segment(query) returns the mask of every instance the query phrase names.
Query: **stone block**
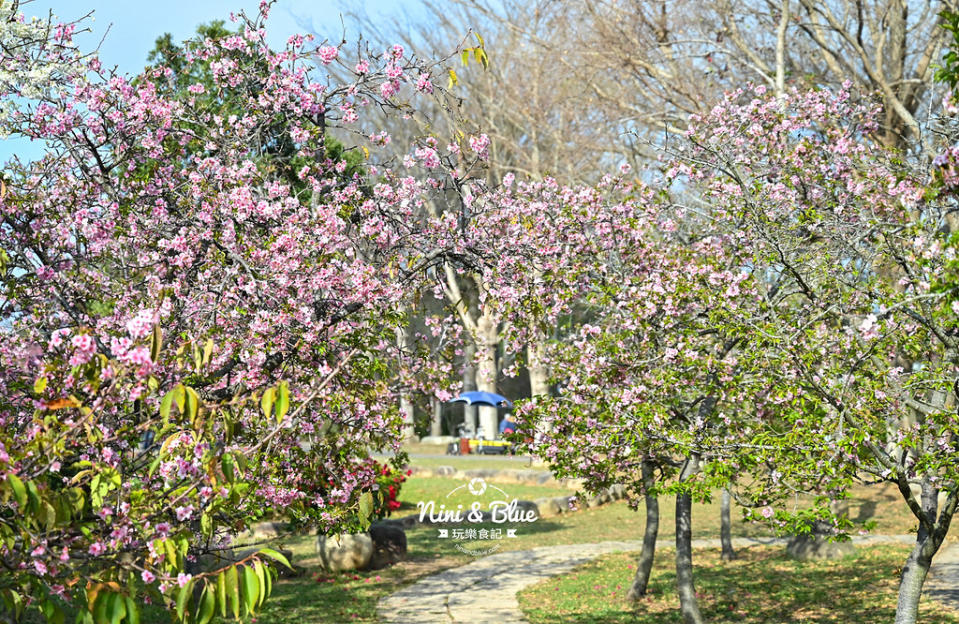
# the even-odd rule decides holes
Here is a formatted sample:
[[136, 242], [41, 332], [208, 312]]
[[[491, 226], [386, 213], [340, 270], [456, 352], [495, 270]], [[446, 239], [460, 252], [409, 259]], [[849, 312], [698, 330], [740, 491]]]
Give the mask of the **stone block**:
[[396, 563], [405, 559], [407, 554], [407, 537], [403, 528], [395, 523], [387, 521], [374, 524], [370, 527], [369, 533], [374, 549], [370, 564], [371, 569], [378, 569]]
[[805, 535], [791, 538], [787, 543], [786, 551], [789, 556], [800, 561], [823, 559], [839, 559], [851, 554], [855, 551], [855, 546], [849, 541], [842, 542], [828, 541], [823, 537], [818, 535]]
[[369, 566], [373, 553], [373, 543], [369, 534], [365, 533], [358, 534], [340, 534], [329, 536], [322, 535], [317, 538], [317, 552], [320, 558], [322, 567], [328, 571], [335, 572], [347, 570], [363, 570]]

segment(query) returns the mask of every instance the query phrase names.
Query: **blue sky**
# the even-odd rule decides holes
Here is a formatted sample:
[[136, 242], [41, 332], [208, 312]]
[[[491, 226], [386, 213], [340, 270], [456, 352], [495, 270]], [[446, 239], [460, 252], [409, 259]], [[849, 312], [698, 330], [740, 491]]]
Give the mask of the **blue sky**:
[[[107, 34], [100, 48], [101, 60], [106, 67], [116, 66], [124, 73], [135, 73], [145, 65], [148, 52], [153, 48], [156, 38], [169, 31], [177, 41], [190, 38], [198, 24], [218, 19], [228, 20], [229, 13], [244, 10], [252, 16], [257, 10], [260, 0], [155, 0], [150, 2], [129, 0], [36, 0], [21, 4], [21, 10], [25, 15], [46, 17], [51, 9], [61, 21], [71, 21], [93, 11], [93, 20], [87, 22], [93, 33], [78, 36], [76, 40], [82, 49], [91, 49]], [[275, 47], [281, 47], [290, 35], [312, 29], [318, 34], [339, 42], [345, 23], [348, 39], [355, 40], [357, 33], [347, 14], [352, 11], [364, 14], [374, 19], [395, 19], [404, 24], [424, 18], [423, 6], [416, 0], [279, 0], [272, 9], [268, 29], [269, 43]], [[0, 163], [14, 153], [30, 158], [40, 155], [40, 146], [13, 139], [0, 142]]]

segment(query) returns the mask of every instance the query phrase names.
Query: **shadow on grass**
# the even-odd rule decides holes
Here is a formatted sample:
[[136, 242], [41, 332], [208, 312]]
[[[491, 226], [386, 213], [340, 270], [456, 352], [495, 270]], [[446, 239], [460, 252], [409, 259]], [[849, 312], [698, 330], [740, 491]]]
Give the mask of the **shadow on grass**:
[[[898, 546], [861, 548], [848, 558], [829, 562], [797, 562], [787, 557], [781, 548], [752, 548], [740, 550], [740, 559], [726, 564], [720, 563], [718, 551], [698, 551], [694, 558], [697, 591], [704, 618], [711, 623], [809, 622], [828, 623], [870, 623], [894, 620], [898, 569], [908, 549]], [[634, 571], [628, 568], [636, 554], [618, 553], [582, 567], [562, 578], [552, 579], [523, 592], [521, 603], [529, 620], [535, 624], [581, 624], [618, 623], [651, 624], [682, 622], [675, 590], [675, 575], [668, 556], [658, 557], [650, 585], [650, 594], [633, 608], [623, 598]], [[959, 617], [927, 601], [921, 612], [921, 622], [959, 623]]]

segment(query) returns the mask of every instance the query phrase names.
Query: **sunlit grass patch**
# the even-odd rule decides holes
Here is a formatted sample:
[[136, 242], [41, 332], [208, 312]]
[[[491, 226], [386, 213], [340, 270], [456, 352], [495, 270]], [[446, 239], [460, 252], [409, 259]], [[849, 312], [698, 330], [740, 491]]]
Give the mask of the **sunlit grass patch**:
[[[772, 623], [793, 622], [859, 624], [892, 621], [895, 616], [899, 569], [909, 549], [900, 544], [859, 548], [852, 556], [833, 561], [799, 562], [787, 557], [782, 547], [757, 547], [740, 550], [738, 560], [722, 563], [717, 549], [694, 551], [695, 580], [699, 603], [706, 620], [712, 623]], [[616, 553], [603, 556], [566, 574], [544, 581], [519, 593], [520, 605], [531, 624], [588, 623], [610, 623], [653, 624], [682, 622], [675, 588], [674, 551], [670, 549], [657, 553], [648, 595], [634, 606], [624, 598], [634, 576], [637, 553]], [[920, 609], [920, 622], [940, 624], [959, 623], [959, 614], [925, 599]]]

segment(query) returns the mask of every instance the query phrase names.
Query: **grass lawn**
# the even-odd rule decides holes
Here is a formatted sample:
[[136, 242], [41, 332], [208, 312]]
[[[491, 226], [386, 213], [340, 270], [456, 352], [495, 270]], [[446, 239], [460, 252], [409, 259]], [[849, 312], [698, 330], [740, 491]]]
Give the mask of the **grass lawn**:
[[425, 467], [452, 466], [459, 470], [482, 469], [532, 469], [548, 471], [548, 467], [540, 460], [528, 456], [488, 455], [473, 454], [460, 456], [454, 455], [446, 455], [446, 447], [441, 445], [414, 443], [408, 443], [403, 446], [403, 450], [411, 455], [410, 460], [410, 465]]
[[[737, 560], [727, 563], [720, 562], [718, 550], [698, 550], [694, 552], [695, 580], [700, 607], [706, 620], [712, 623], [757, 623], [808, 622], [841, 624], [888, 622], [894, 619], [899, 568], [908, 551], [907, 546], [885, 545], [860, 549], [848, 558], [834, 561], [801, 563], [788, 558], [781, 547], [757, 547], [741, 550]], [[633, 578], [637, 553], [616, 553], [602, 557], [566, 575], [553, 578], [526, 589], [518, 595], [521, 607], [531, 624], [680, 623], [674, 573], [671, 549], [657, 553], [648, 596], [633, 607], [624, 598]], [[959, 613], [946, 610], [935, 602], [923, 601], [919, 621], [930, 624], [959, 623]]]
[[[301, 537], [284, 540], [284, 545], [294, 550], [296, 564], [308, 568], [307, 576], [278, 582], [257, 622], [271, 624], [341, 624], [345, 622], [376, 623], [376, 604], [380, 598], [421, 577], [473, 560], [455, 549], [451, 541], [438, 539], [438, 527], [420, 526], [407, 531], [409, 560], [383, 570], [333, 575], [320, 573], [314, 550], [315, 537]], [[714, 621], [800, 621], [771, 615], [773, 606], [735, 606], [753, 604], [747, 594], [761, 594], [776, 586], [787, 595], [801, 587], [810, 601], [814, 601], [814, 585], [831, 595], [850, 592], [835, 590], [838, 582], [860, 578], [862, 587], [873, 587], [884, 605], [895, 605], [896, 570], [905, 558], [904, 546], [883, 546], [881, 550], [861, 548], [859, 558], [838, 564], [812, 564], [810, 568], [777, 557], [782, 548], [746, 550], [732, 568], [718, 566], [714, 552], [697, 550], [695, 561], [700, 591], [726, 606], [725, 620], [713, 613]], [[633, 511], [622, 501], [539, 521], [517, 529], [517, 538], [500, 540], [499, 550], [519, 550], [549, 545], [642, 539], [645, 521], [644, 509]], [[850, 516], [857, 521], [873, 520], [878, 524], [875, 533], [895, 534], [912, 532], [916, 524], [894, 488], [873, 486], [857, 489], [850, 503]], [[660, 604], [657, 616], [647, 620], [631, 620], [622, 614], [622, 606], [611, 595], [617, 584], [627, 588], [631, 573], [626, 566], [634, 563], [635, 554], [617, 555], [619, 580], [593, 582], [585, 594], [594, 594], [596, 584], [610, 589], [603, 596], [605, 608], [616, 607], [619, 618], [607, 621], [666, 622], [672, 616], [676, 601], [666, 595], [673, 591], [670, 553], [666, 550], [657, 564], [657, 592], [650, 603]], [[452, 489], [466, 484], [466, 480], [412, 476], [401, 489], [399, 517], [417, 513], [416, 502], [431, 500], [449, 505], [467, 504], [475, 498], [463, 488], [447, 498]], [[693, 538], [719, 537], [719, 497], [713, 503], [693, 505]], [[515, 484], [492, 484], [506, 491], [510, 498], [529, 499], [573, 494], [566, 488]], [[674, 499], [665, 497], [661, 500], [660, 538], [671, 539], [674, 534]], [[741, 522], [738, 510], [733, 510], [733, 536], [757, 536], [770, 534], [762, 525]], [[572, 615], [566, 618], [536, 620], [544, 622], [604, 622], [606, 615]], [[816, 605], [811, 602], [797, 613], [817, 615]], [[800, 593], [796, 598], [782, 597], [783, 604], [798, 608]], [[882, 615], [857, 621], [889, 621], [888, 612], [878, 611]], [[757, 615], [751, 620], [735, 615], [744, 609]], [[480, 499], [503, 497], [495, 489]], [[873, 578], [881, 566], [873, 565], [881, 560], [885, 576]], [[959, 622], [952, 619], [938, 620], [927, 617], [923, 622]], [[812, 619], [808, 621], [851, 621], [838, 616], [836, 620]], [[768, 576], [768, 588], [757, 591]], [[573, 580], [557, 578], [551, 584]]]

